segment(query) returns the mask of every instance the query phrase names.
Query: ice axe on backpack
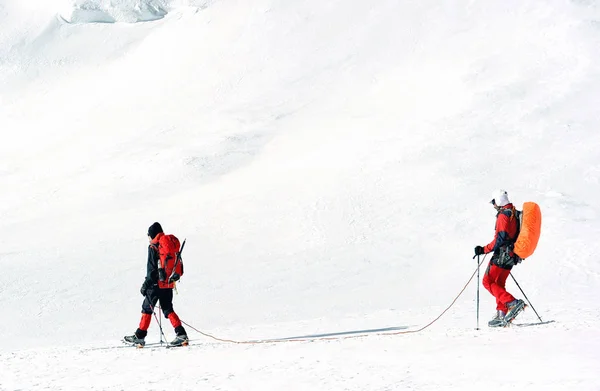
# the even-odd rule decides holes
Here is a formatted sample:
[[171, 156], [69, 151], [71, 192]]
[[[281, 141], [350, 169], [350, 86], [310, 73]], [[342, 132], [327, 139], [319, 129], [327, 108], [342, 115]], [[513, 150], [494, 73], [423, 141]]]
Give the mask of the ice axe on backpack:
[[175, 292], [177, 293], [176, 282], [179, 280], [180, 276], [179, 274], [175, 272], [177, 266], [181, 261], [181, 254], [184, 248], [186, 242], [185, 238], [181, 246], [179, 251], [176, 254], [176, 259], [174, 264], [172, 273], [171, 274], [168, 279], [169, 283], [173, 283]]

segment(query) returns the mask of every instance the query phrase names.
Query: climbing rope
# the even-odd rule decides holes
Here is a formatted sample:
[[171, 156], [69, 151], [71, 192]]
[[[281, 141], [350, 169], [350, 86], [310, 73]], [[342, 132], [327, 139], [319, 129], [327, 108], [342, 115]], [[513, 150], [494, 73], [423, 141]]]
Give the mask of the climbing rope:
[[294, 342], [305, 342], [319, 340], [336, 340], [356, 338], [362, 338], [374, 335], [394, 335], [418, 333], [428, 328], [440, 319], [456, 302], [466, 289], [475, 276], [481, 265], [485, 261], [486, 255], [479, 264], [465, 285], [449, 305], [440, 315], [424, 326], [418, 329], [392, 332], [382, 332], [366, 334], [361, 334], [349, 336], [316, 337], [304, 338], [289, 338], [273, 339], [253, 340], [241, 341], [219, 338], [204, 332], [183, 321], [182, 323], [202, 335], [217, 341], [236, 344], [260, 344], [271, 343]]

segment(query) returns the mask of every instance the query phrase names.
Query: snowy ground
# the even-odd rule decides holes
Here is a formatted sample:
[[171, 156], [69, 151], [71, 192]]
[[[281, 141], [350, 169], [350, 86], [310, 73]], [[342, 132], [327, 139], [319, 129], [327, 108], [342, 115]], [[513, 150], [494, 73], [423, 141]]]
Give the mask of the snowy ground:
[[[600, 273], [596, 270], [599, 238], [600, 147], [600, 8], [594, 1], [421, 1], [135, 0], [0, 0], [0, 302], [0, 390], [501, 390], [600, 390]], [[545, 324], [499, 330], [486, 328], [495, 307], [491, 295], [480, 287], [481, 313], [477, 331], [474, 246], [487, 244], [493, 237], [494, 211], [488, 202], [494, 189], [506, 188], [517, 207], [526, 201], [537, 201], [543, 212], [542, 236], [536, 253], [512, 272]], [[155, 220], [187, 242], [184, 257], [186, 271], [174, 303], [193, 341], [187, 349], [122, 348], [121, 337], [134, 331], [139, 321], [148, 227]], [[540, 322], [531, 308], [515, 321], [522, 326]], [[153, 321], [147, 341], [159, 342], [158, 325]], [[524, 296], [510, 279], [507, 287], [516, 297]], [[174, 330], [162, 319], [168, 339]]]

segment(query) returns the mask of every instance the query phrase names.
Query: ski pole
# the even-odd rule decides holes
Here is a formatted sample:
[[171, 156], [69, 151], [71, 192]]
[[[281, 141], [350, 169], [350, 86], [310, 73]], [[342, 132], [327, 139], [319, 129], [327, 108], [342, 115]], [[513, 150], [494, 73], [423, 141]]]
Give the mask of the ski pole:
[[479, 318], [480, 298], [480, 286], [479, 288], [480, 282], [480, 268], [481, 264], [486, 260], [487, 254], [486, 254], [480, 262], [480, 255], [477, 255], [477, 265], [478, 263], [477, 270], [477, 295], [476, 306], [477, 312], [476, 310], [477, 316], [477, 325], [476, 330], [479, 330]]
[[152, 304], [152, 302], [150, 299], [150, 298], [146, 292], [146, 300], [148, 300], [148, 303], [152, 311], [153, 315], [159, 326], [160, 334], [161, 334], [161, 338], [160, 340], [162, 345], [162, 338], [164, 335], [165, 339], [165, 343], [167, 339], [162, 329], [161, 321], [160, 321], [155, 312], [155, 308]]
[[526, 295], [512, 274], [511, 272], [510, 275], [523, 295], [535, 313], [538, 318], [540, 322], [543, 322], [541, 318], [535, 309]]
[[[160, 337], [159, 335], [160, 341], [161, 346], [163, 342], [162, 337], [162, 318], [160, 315], [158, 316], [159, 324], [159, 328], [161, 332], [161, 333]], [[159, 304], [158, 309], [159, 314], [161, 311], [161, 308]], [[166, 344], [166, 339], [165, 342]]]
[[479, 295], [480, 289], [479, 284], [480, 278], [480, 259], [479, 261], [480, 256], [478, 254], [477, 259], [477, 265], [478, 263], [477, 272], [477, 300], [476, 298], [477, 308], [476, 312], [477, 314], [477, 325], [476, 330], [479, 330], [479, 314], [480, 300], [479, 302], [480, 293]]

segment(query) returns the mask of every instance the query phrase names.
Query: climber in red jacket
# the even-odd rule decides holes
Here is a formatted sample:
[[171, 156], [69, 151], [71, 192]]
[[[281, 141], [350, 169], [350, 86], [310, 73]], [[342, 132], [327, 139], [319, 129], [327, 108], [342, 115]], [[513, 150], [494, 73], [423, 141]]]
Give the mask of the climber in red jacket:
[[505, 289], [505, 284], [512, 268], [519, 260], [512, 250], [512, 246], [517, 238], [519, 230], [519, 224], [516, 210], [509, 200], [506, 190], [496, 192], [491, 202], [497, 211], [494, 239], [484, 247], [475, 246], [475, 256], [494, 252], [483, 277], [482, 285], [496, 298], [496, 316], [487, 324], [491, 327], [504, 327], [514, 319], [525, 307], [523, 300], [517, 299]]

